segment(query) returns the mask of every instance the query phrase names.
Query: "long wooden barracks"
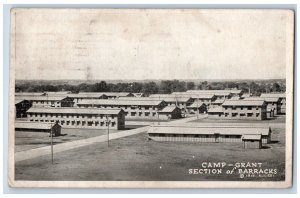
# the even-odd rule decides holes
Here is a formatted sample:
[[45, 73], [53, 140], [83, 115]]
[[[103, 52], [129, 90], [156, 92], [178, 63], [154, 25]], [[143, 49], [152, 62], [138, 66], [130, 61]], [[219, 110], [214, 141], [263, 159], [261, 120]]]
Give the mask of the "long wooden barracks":
[[109, 99], [101, 99], [97, 100], [84, 100], [78, 103], [77, 106], [81, 108], [108, 108], [106, 109], [113, 108], [121, 108], [125, 111], [126, 115], [126, 118], [131, 119], [159, 119], [159, 117], [158, 112], [164, 109], [167, 105], [166, 101], [160, 100], [129, 100]]
[[267, 106], [265, 101], [263, 100], [249, 100], [243, 99], [245, 100], [226, 100], [220, 107], [210, 108], [208, 111], [208, 117], [211, 118], [232, 119], [242, 119], [261, 120], [265, 120], [267, 117]]
[[[173, 126], [169, 125], [152, 125], [148, 131], [148, 138], [157, 141], [172, 141], [195, 142], [243, 142], [243, 137], [246, 136], [245, 140], [251, 140], [251, 137], [245, 135], [256, 135], [260, 135], [261, 139], [258, 140], [263, 143], [271, 143], [271, 134], [272, 132], [270, 128], [246, 126], [204, 126], [186, 125], [177, 125]], [[253, 140], [253, 141], [257, 140], [257, 136]]]
[[32, 106], [47, 107], [72, 107], [74, 104], [73, 99], [70, 98], [65, 96], [17, 96], [16, 95], [15, 100], [26, 100], [30, 102]]
[[70, 108], [66, 107], [62, 108], [51, 108], [43, 107], [45, 108], [31, 107], [27, 112], [27, 120], [33, 122], [59, 123], [62, 127], [71, 128], [85, 128], [106, 129], [108, 124], [111, 129], [125, 129], [125, 112], [121, 109], [111, 109], [89, 108]]

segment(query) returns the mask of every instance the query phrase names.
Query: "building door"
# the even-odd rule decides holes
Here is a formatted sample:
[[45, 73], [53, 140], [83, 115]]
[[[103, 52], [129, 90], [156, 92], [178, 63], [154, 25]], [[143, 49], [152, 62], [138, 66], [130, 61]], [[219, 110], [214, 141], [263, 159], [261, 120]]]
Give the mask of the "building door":
[[214, 134], [215, 138], [215, 142], [218, 143], [220, 140], [220, 134], [218, 133], [216, 133]]

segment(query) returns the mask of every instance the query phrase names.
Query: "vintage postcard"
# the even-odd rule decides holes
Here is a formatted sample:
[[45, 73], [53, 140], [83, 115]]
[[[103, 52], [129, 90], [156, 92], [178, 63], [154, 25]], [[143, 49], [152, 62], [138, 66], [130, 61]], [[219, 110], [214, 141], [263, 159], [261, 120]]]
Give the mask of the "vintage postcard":
[[11, 12], [10, 45], [9, 168], [9, 186], [14, 187], [62, 187], [95, 188], [287, 188], [292, 186], [293, 108], [294, 11], [282, 9], [95, 9], [29, 9], [13, 8]]

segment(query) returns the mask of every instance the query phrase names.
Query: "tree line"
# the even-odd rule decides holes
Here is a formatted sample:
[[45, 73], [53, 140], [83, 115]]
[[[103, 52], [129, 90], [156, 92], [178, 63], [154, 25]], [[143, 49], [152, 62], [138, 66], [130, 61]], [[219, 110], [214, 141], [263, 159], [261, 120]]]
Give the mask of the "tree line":
[[199, 83], [192, 82], [188, 82], [176, 80], [163, 80], [159, 82], [143, 82], [121, 83], [109, 83], [102, 81], [95, 83], [83, 83], [76, 85], [71, 85], [66, 83], [62, 84], [55, 85], [47, 84], [41, 84], [28, 82], [16, 83], [15, 90], [17, 92], [40, 92], [51, 91], [55, 92], [62, 91], [71, 91], [72, 93], [85, 92], [122, 92], [143, 93], [146, 95], [161, 93], [159, 94], [169, 94], [173, 92], [182, 92], [193, 89], [204, 90], [216, 90], [235, 89], [239, 89], [245, 92], [245, 93], [249, 93], [249, 88], [252, 95], [258, 95], [262, 93], [277, 92], [285, 92], [286, 88], [285, 81], [281, 80], [274, 80], [266, 81], [268, 80], [256, 81], [243, 81], [239, 82], [235, 81], [217, 81], [213, 82], [203, 81]]

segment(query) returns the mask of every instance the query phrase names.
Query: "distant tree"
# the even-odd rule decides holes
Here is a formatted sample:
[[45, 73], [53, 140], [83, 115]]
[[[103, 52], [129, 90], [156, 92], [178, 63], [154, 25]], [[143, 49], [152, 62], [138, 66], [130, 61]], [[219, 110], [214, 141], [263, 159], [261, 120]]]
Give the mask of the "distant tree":
[[195, 87], [195, 83], [193, 82], [187, 82], [187, 90], [193, 90]]
[[271, 87], [272, 92], [280, 92], [281, 90], [281, 86], [276, 82], [277, 83], [273, 83], [272, 88]]
[[201, 82], [198, 86], [198, 89], [203, 90], [207, 90], [208, 88], [208, 82], [206, 81]]
[[142, 93], [144, 93], [146, 95], [154, 94], [158, 93], [159, 88], [158, 85], [154, 82], [147, 82], [149, 83], [144, 83], [144, 85], [142, 89]]
[[108, 91], [108, 87], [105, 81], [101, 81], [100, 83], [95, 83], [97, 84], [92, 85], [92, 91], [95, 92], [106, 92]]

